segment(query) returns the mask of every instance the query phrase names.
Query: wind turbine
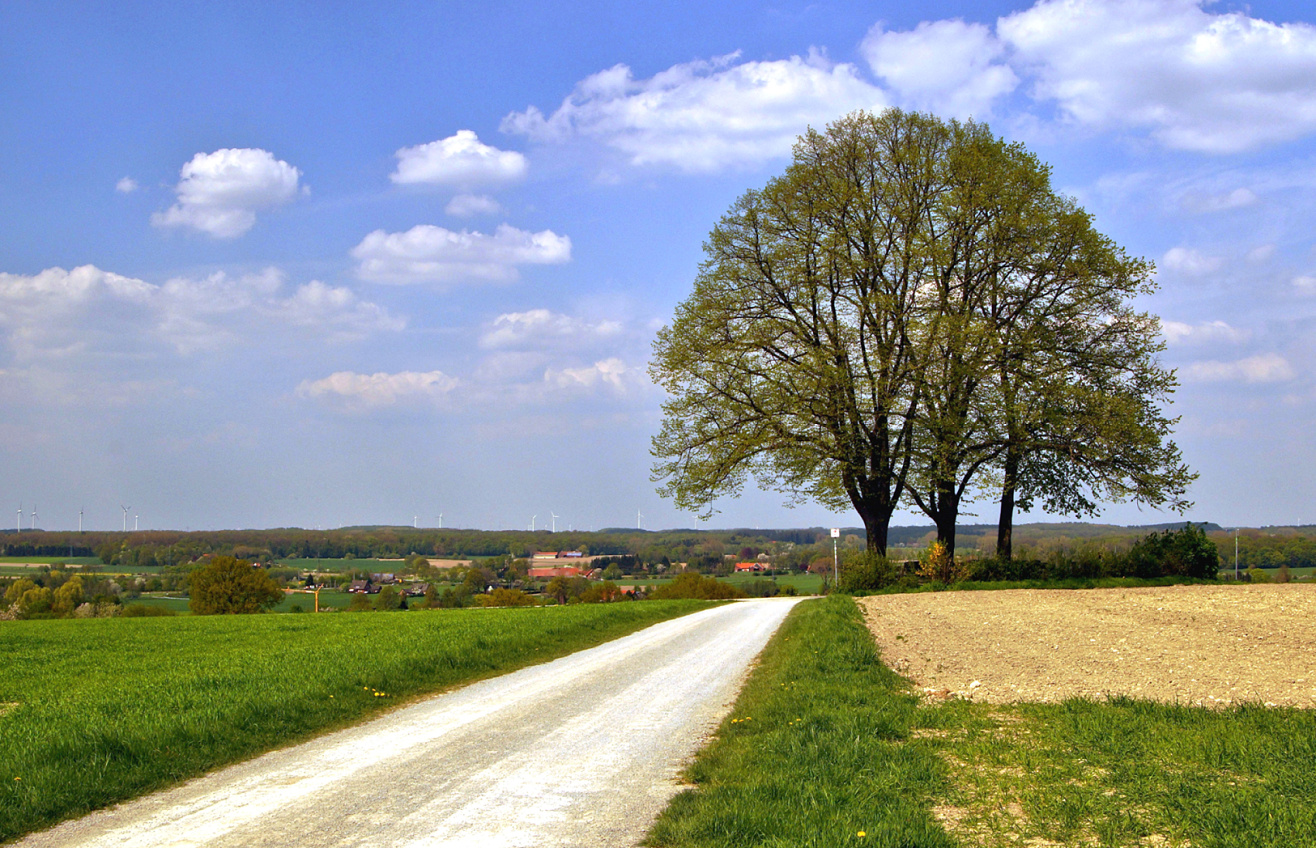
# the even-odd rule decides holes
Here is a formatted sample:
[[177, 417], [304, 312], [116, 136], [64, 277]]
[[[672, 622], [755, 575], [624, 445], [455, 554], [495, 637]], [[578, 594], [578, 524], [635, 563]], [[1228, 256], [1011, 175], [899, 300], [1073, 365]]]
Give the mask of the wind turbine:
[[637, 529], [642, 529], [642, 524], [641, 522], [643, 517], [641, 511], [637, 508]]
[[38, 517], [37, 511], [35, 505], [34, 506], [31, 511], [31, 529], [35, 530], [36, 528]]
[[131, 508], [130, 506], [126, 506], [121, 503], [121, 508], [124, 514], [123, 517], [123, 532], [127, 533], [126, 532], [126, 521], [128, 513]]
[[134, 514], [134, 532], [138, 532], [138, 523], [139, 515]]
[[17, 512], [17, 527], [16, 525], [17, 532], [21, 532], [21, 520], [23, 512], [22, 506], [20, 501]]
[[551, 511], [550, 512], [552, 523], [552, 532], [556, 533], [556, 517], [561, 517]]
[[535, 523], [537, 518], [537, 514], [532, 516], [532, 521], [531, 532], [535, 531], [536, 527]]
[[441, 512], [437, 515], [438, 521], [438, 528], [441, 529], [443, 528], [443, 513]]
[[79, 516], [79, 533], [83, 532], [83, 518], [84, 510], [80, 507]]
[[413, 515], [413, 529], [418, 529], [418, 517], [415, 515]]

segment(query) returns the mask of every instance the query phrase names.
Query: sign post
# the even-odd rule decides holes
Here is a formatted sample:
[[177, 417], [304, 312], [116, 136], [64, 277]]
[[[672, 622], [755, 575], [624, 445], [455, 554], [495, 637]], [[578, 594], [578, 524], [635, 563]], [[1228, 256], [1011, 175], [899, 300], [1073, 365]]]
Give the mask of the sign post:
[[839, 580], [839, 560], [837, 550], [837, 541], [840, 535], [840, 528], [831, 528], [830, 532], [833, 542], [834, 566], [834, 577], [832, 590], [836, 591]]

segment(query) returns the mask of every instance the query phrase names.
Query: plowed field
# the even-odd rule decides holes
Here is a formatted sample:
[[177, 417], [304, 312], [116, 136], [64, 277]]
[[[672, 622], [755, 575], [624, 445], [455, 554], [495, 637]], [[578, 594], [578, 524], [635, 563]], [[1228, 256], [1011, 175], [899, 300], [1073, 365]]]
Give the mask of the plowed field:
[[960, 697], [996, 703], [1027, 701], [1053, 702], [1076, 696], [1098, 698], [1121, 694], [1165, 702], [1212, 706], [1244, 701], [1316, 708], [1316, 584], [1267, 585], [1182, 586], [1132, 589], [967, 591], [868, 597], [859, 601], [886, 664], [915, 681], [930, 697]]

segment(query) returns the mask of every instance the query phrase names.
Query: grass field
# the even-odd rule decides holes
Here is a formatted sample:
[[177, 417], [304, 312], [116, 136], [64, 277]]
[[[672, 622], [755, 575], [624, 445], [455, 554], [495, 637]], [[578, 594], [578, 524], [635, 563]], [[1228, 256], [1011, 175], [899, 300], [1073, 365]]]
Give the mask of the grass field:
[[717, 738], [686, 772], [696, 788], [676, 797], [645, 843], [653, 846], [875, 846], [929, 848], [956, 845], [1175, 846], [1273, 848], [1316, 845], [1316, 716], [1310, 711], [1244, 706], [1220, 711], [1126, 699], [1004, 706], [955, 701], [925, 705], [879, 660], [858, 611], [847, 597], [799, 604], [769, 646]]
[[676, 601], [528, 609], [482, 609], [329, 616], [233, 616], [0, 622], [0, 843], [69, 817], [201, 774], [217, 766], [360, 720], [411, 697], [557, 657], [707, 606], [704, 602]]

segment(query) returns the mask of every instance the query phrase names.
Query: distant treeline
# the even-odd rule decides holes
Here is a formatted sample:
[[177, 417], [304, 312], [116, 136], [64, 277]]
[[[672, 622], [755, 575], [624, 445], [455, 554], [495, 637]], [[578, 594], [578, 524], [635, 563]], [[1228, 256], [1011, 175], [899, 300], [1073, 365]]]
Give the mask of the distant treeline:
[[[806, 567], [815, 556], [830, 556], [831, 542], [828, 527], [770, 530], [748, 529], [642, 531], [637, 529], [610, 528], [595, 532], [501, 531], [371, 526], [320, 531], [295, 528], [211, 531], [72, 532], [0, 531], [0, 557], [97, 557], [106, 565], [130, 569], [184, 565], [210, 553], [264, 562], [288, 559], [402, 558], [413, 554], [441, 558], [529, 557], [537, 550], [578, 550], [590, 556], [631, 557], [641, 564], [687, 563], [701, 571], [713, 572], [724, 559], [749, 559], [768, 553], [777, 567]], [[1015, 527], [1015, 538], [1023, 556], [1041, 556], [1057, 549], [1088, 546], [1127, 547], [1150, 531], [1181, 528], [1182, 522], [1134, 527], [1079, 523], [1036, 523]], [[1316, 567], [1316, 528], [1246, 530], [1240, 540], [1240, 567]], [[936, 533], [931, 526], [891, 527], [891, 545], [910, 548], [923, 547]], [[994, 542], [995, 525], [964, 525], [959, 532], [966, 541], [961, 553], [971, 556], [975, 536], [986, 553]], [[1217, 524], [1199, 525], [1219, 544], [1223, 566], [1233, 565], [1233, 540]], [[864, 537], [862, 528], [842, 528], [842, 548], [860, 545]]]

